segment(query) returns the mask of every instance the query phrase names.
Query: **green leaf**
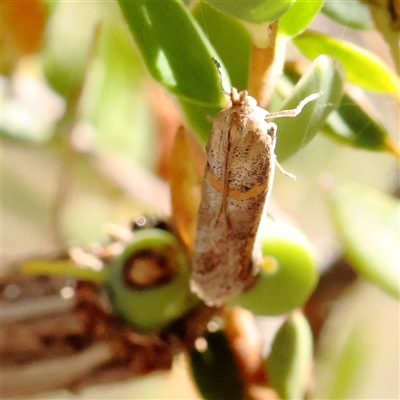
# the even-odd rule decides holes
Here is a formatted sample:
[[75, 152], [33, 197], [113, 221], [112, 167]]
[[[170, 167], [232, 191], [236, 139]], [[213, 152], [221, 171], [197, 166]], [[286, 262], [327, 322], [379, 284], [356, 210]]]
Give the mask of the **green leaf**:
[[239, 19], [249, 22], [257, 24], [274, 21], [280, 18], [292, 5], [297, 0], [249, 0], [245, 1], [239, 0], [226, 1], [216, 0], [206, 0], [210, 5], [220, 11]]
[[323, 5], [322, 11], [324, 14], [340, 24], [355, 29], [369, 30], [374, 28], [374, 22], [370, 12], [368, 6], [359, 1], [352, 1], [348, 2], [342, 1], [326, 1]]
[[218, 60], [226, 67], [232, 86], [239, 90], [243, 90], [247, 88], [247, 84], [249, 72], [249, 63], [252, 45], [250, 34], [247, 28], [237, 19], [220, 12], [203, 1], [198, 1], [192, 12], [194, 17], [201, 27], [214, 48], [218, 54]]
[[[388, 151], [397, 156], [399, 152], [383, 126], [375, 117], [371, 111], [371, 106], [367, 101], [366, 97], [353, 97], [349, 89], [344, 95], [338, 108], [330, 114], [326, 122], [322, 128], [322, 132], [342, 144], [363, 149], [375, 151]], [[284, 73], [286, 78], [292, 83], [299, 80], [300, 75], [295, 69], [297, 64], [291, 64], [286, 66]]]
[[285, 13], [279, 21], [279, 33], [289, 37], [293, 37], [296, 36], [305, 30], [310, 24], [320, 10], [323, 4], [323, 0], [316, 0], [312, 1], [306, 0], [297, 0], [296, 2], [287, 13]]
[[208, 332], [205, 336], [205, 348], [199, 349], [195, 348], [189, 354], [192, 375], [199, 391], [205, 399], [212, 400], [245, 400], [245, 388], [240, 373], [239, 368], [236, 362], [227, 337], [223, 331], [216, 332]]
[[277, 333], [273, 342], [271, 352], [266, 363], [270, 386], [275, 390], [281, 399], [299, 399], [304, 398], [311, 370], [313, 347], [312, 332], [307, 320], [301, 312], [298, 311], [293, 313], [281, 327]]
[[221, 111], [222, 107], [208, 107], [196, 104], [180, 97], [178, 100], [181, 108], [184, 113], [187, 120], [204, 143], [208, 140], [212, 127], [211, 118]]
[[335, 187], [330, 196], [333, 216], [337, 232], [342, 243], [346, 255], [360, 275], [379, 286], [390, 294], [400, 297], [400, 270], [399, 255], [400, 233], [400, 206], [399, 201], [365, 186], [349, 182], [345, 182]]
[[[213, 56], [220, 59], [193, 17], [179, 0], [164, 0], [161, 8], [160, 3], [143, 1], [132, 2], [120, 0], [119, 3], [136, 43], [138, 49], [144, 61], [147, 68], [155, 80], [176, 96], [192, 129], [204, 140], [208, 138], [211, 128], [209, 118], [214, 116], [226, 104], [226, 99], [221, 91], [219, 74], [211, 58]], [[232, 25], [232, 21], [223, 21], [225, 28]], [[225, 77], [227, 86], [230, 85], [228, 73]], [[236, 26], [236, 33], [239, 32]], [[169, 21], [174, 21], [173, 25]]]
[[374, 54], [355, 45], [323, 34], [311, 31], [307, 31], [293, 39], [294, 44], [299, 48], [304, 55], [311, 59], [316, 57], [321, 54], [325, 54], [337, 59], [342, 63], [349, 81], [371, 91], [383, 92], [390, 93], [398, 98], [400, 91], [400, 83], [399, 79], [387, 66], [381, 59]]
[[181, 2], [177, 0], [166, 0], [159, 2], [141, 0], [135, 1], [119, 0], [119, 4], [133, 36], [137, 47], [151, 76], [173, 94], [201, 105], [212, 106], [222, 105], [224, 97], [221, 92], [219, 75], [210, 57], [217, 55], [192, 16]]
[[340, 142], [344, 144], [368, 150], [381, 151], [387, 150], [390, 139], [387, 132], [381, 123], [375, 119], [370, 113], [366, 111], [365, 107], [347, 94], [345, 94], [338, 109], [329, 116], [327, 122], [323, 128], [323, 132]]
[[309, 70], [301, 79], [295, 87], [293, 92], [282, 104], [281, 109], [293, 109], [308, 95], [322, 91], [323, 95], [317, 100], [307, 104], [299, 115], [294, 118], [281, 118], [275, 122], [278, 126], [276, 154], [280, 162], [296, 152], [310, 141], [324, 124], [329, 114], [338, 107], [342, 94], [344, 82], [344, 75], [340, 65], [337, 61], [325, 56], [320, 56], [314, 62]]

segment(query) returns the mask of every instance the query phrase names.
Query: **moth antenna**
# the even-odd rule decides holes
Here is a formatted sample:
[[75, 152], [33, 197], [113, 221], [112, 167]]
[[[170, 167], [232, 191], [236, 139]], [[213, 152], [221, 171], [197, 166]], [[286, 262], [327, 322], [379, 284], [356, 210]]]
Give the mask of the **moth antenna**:
[[213, 57], [212, 56], [212, 61], [213, 61], [218, 71], [220, 78], [220, 86], [223, 93], [229, 96], [231, 96], [231, 90], [228, 89], [225, 84], [226, 82], [225, 76], [220, 63]]
[[295, 117], [299, 114], [300, 114], [306, 104], [317, 99], [323, 95], [323, 94], [322, 90], [320, 92], [312, 94], [304, 98], [298, 105], [295, 109], [287, 110], [283, 110], [271, 113], [269, 113], [266, 117], [266, 119], [272, 118], [289, 117]]

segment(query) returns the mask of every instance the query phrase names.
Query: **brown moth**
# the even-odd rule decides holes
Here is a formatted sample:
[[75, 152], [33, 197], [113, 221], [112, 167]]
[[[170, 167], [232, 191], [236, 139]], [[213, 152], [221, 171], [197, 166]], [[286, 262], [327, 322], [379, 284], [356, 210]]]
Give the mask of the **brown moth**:
[[265, 122], [267, 118], [286, 117], [296, 117], [307, 103], [319, 97], [321, 93], [313, 94], [307, 97], [294, 109], [271, 113], [257, 106], [256, 100], [245, 91], [238, 92], [235, 88], [228, 90], [224, 87], [220, 63], [213, 59], [221, 76], [221, 90], [230, 97], [230, 104], [215, 117], [210, 137], [206, 147], [207, 160], [202, 189], [202, 197], [199, 211], [191, 283], [191, 289], [209, 305], [219, 306], [245, 289], [251, 287], [258, 272], [261, 255], [261, 249], [257, 233], [262, 215], [268, 203], [276, 165], [284, 173], [294, 179], [294, 176], [285, 172], [278, 164], [274, 152], [276, 141], [277, 125], [271, 122]]

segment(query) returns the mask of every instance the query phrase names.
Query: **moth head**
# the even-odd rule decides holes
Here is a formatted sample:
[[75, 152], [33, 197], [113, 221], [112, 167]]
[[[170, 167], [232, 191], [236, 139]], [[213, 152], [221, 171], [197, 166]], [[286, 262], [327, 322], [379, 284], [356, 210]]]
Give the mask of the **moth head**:
[[257, 106], [257, 102], [256, 101], [253, 97], [249, 96], [247, 91], [245, 90], [238, 92], [236, 88], [232, 87], [230, 93], [230, 99], [233, 106], [237, 105], [235, 106], [248, 107], [253, 108]]

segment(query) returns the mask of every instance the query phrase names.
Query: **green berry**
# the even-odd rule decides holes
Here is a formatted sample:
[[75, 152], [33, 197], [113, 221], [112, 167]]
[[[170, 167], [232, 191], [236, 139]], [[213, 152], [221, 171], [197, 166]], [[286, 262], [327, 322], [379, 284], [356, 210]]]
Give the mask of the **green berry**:
[[186, 252], [174, 235], [161, 229], [147, 229], [135, 233], [133, 242], [127, 246], [122, 255], [111, 263], [109, 279], [107, 287], [111, 303], [115, 311], [127, 322], [140, 331], [153, 331], [163, 327], [182, 316], [197, 304], [198, 300], [190, 291], [189, 283], [190, 273], [190, 266]]
[[302, 233], [290, 225], [280, 222], [269, 220], [262, 227], [262, 258], [260, 271], [254, 286], [234, 299], [232, 304], [241, 306], [258, 315], [277, 315], [286, 313], [304, 304], [315, 287], [318, 279], [316, 263], [311, 246]]

